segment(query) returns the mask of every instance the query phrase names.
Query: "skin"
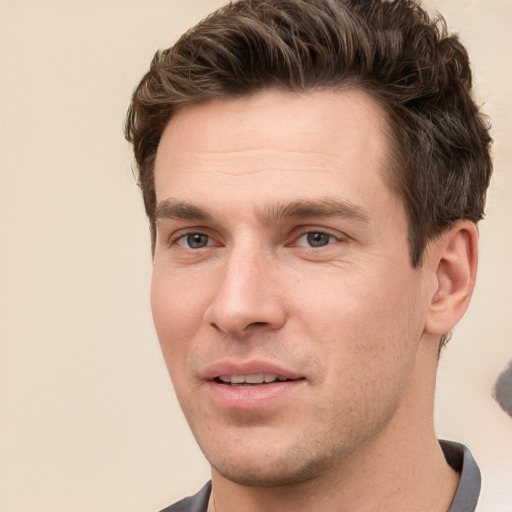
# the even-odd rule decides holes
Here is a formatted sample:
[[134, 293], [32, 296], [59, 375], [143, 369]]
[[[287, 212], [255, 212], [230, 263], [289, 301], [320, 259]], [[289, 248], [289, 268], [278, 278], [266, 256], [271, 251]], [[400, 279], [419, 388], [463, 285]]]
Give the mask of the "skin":
[[[180, 404], [197, 441], [212, 467], [213, 491], [211, 510], [369, 511], [374, 510], [447, 510], [459, 478], [446, 464], [433, 430], [433, 399], [439, 335], [452, 328], [465, 311], [473, 287], [476, 264], [476, 230], [471, 223], [458, 222], [447, 234], [430, 244], [422, 268], [411, 267], [404, 207], [385, 181], [389, 150], [385, 116], [375, 100], [359, 90], [297, 94], [270, 90], [237, 100], [215, 100], [182, 110], [168, 123], [157, 152], [155, 171], [158, 217], [152, 288], [152, 309], [159, 340]], [[236, 373], [255, 373], [254, 368], [276, 367], [297, 379], [269, 399], [257, 394], [226, 405], [215, 398], [213, 379], [216, 369], [227, 365]]]

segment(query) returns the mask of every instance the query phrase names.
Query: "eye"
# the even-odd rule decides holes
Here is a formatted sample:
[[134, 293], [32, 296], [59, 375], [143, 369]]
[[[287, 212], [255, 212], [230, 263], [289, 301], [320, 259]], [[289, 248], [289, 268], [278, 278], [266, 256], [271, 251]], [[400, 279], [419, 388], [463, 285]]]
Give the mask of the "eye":
[[202, 233], [190, 233], [180, 237], [176, 241], [177, 244], [187, 249], [200, 249], [206, 247], [212, 243], [212, 242], [209, 236]]
[[335, 237], [326, 233], [318, 231], [312, 231], [305, 233], [298, 238], [296, 244], [297, 246], [308, 247], [312, 247], [316, 248], [325, 246], [333, 243], [336, 241]]

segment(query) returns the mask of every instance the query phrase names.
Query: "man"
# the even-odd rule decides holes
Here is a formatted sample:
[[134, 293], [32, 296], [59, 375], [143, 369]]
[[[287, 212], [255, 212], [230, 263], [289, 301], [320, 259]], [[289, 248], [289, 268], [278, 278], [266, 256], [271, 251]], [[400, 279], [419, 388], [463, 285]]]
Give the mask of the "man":
[[475, 511], [481, 481], [478, 468], [466, 446], [436, 439], [433, 424], [433, 401], [438, 355], [450, 332], [466, 311], [474, 286], [477, 263], [477, 222], [481, 219], [491, 171], [490, 139], [485, 122], [471, 96], [471, 74], [466, 51], [456, 37], [447, 35], [442, 21], [432, 21], [414, 1], [286, 0], [245, 0], [222, 8], [182, 36], [172, 48], [158, 53], [133, 96], [127, 120], [126, 137], [133, 143], [145, 205], [150, 222], [154, 260], [151, 306], [160, 343], [180, 404], [199, 445], [212, 467], [212, 480], [196, 495], [170, 507], [166, 511], [317, 511]]

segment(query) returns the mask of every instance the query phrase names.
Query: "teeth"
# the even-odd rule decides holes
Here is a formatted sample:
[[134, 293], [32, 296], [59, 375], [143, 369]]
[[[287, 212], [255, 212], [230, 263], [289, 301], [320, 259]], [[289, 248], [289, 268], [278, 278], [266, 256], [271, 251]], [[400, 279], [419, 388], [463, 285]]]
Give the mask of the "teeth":
[[259, 384], [263, 383], [265, 379], [263, 374], [256, 374], [254, 375], [249, 375], [245, 376], [245, 382], [251, 384]]
[[289, 378], [280, 375], [270, 374], [265, 374], [261, 373], [259, 374], [243, 375], [223, 376], [219, 376], [218, 379], [220, 382], [228, 384], [258, 384], [275, 382], [276, 380], [281, 381], [285, 381]]

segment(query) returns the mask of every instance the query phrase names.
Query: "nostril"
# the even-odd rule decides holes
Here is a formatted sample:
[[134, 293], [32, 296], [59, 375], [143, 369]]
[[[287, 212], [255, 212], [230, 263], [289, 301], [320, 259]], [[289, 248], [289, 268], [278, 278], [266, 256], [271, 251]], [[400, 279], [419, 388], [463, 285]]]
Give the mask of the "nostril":
[[[262, 327], [268, 326], [270, 324], [267, 322], [259, 321], [257, 322], [252, 322], [242, 329], [245, 332], [250, 331], [254, 329], [255, 330]], [[215, 322], [211, 322], [210, 325], [212, 327], [216, 330], [219, 331], [224, 332], [225, 330]]]
[[267, 325], [267, 322], [255, 322], [251, 323], [248, 327], [252, 327], [252, 326], [256, 327], [263, 326]]

